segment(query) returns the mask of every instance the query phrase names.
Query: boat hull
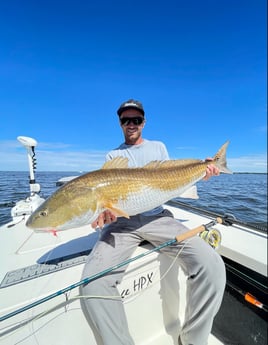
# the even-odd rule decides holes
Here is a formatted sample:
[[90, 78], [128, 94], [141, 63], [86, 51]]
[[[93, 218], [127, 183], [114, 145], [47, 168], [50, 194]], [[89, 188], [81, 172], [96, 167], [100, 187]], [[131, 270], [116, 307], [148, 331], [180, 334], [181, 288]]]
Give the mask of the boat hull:
[[[42, 344], [57, 344], [81, 344], [102, 345], [101, 340], [96, 336], [83, 312], [83, 300], [78, 286], [21, 312], [21, 308], [27, 307], [80, 281], [85, 260], [98, 239], [98, 233], [87, 226], [59, 233], [57, 237], [51, 234], [35, 233], [25, 227], [26, 219], [22, 219], [17, 225], [7, 224], [0, 229], [1, 243], [5, 243], [1, 252], [1, 274], [0, 297], [0, 343], [4, 345], [17, 344], [31, 345]], [[135, 260], [129, 264], [119, 289], [126, 312], [130, 331], [136, 345], [176, 345], [180, 326], [184, 318], [186, 283], [186, 278], [174, 260], [154, 251], [149, 255]], [[224, 259], [231, 261], [258, 273], [261, 277], [266, 277], [263, 273], [267, 264], [264, 247], [266, 242], [265, 234], [261, 235], [250, 229], [239, 226], [218, 225], [214, 226], [222, 233], [222, 244], [218, 250]], [[227, 341], [229, 322], [224, 315], [232, 314], [233, 301], [228, 298], [231, 288], [227, 286], [224, 302], [215, 320], [208, 345], [233, 344], [239, 343], [247, 345], [234, 335]], [[165, 206], [174, 213], [175, 217], [190, 228], [207, 223], [213, 217], [173, 204]], [[245, 235], [248, 241], [257, 241], [258, 254], [253, 245], [246, 249], [238, 240]], [[142, 255], [152, 248], [149, 243], [143, 243], [132, 256]], [[253, 306], [248, 306], [238, 301], [240, 310], [254, 308], [255, 321], [259, 316]], [[267, 340], [263, 334], [254, 344], [264, 345]], [[250, 336], [257, 338], [256, 332], [251, 331]], [[255, 330], [263, 333], [263, 326]], [[15, 313], [12, 317], [4, 318], [11, 313]], [[232, 244], [233, 239], [237, 238], [236, 245]], [[240, 337], [246, 332], [240, 329]]]

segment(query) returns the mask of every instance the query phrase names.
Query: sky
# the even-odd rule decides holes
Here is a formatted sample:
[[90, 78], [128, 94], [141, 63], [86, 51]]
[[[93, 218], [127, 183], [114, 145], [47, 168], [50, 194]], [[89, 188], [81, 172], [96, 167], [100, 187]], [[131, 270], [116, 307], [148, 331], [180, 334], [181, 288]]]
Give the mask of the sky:
[[26, 150], [17, 140], [18, 135], [34, 138], [38, 143], [36, 149], [37, 171], [88, 171], [98, 169], [102, 166], [107, 152], [124, 141], [116, 110], [123, 101], [133, 98], [142, 101], [145, 110], [146, 124], [143, 134], [145, 139], [159, 140], [165, 143], [172, 159], [187, 158], [204, 158], [213, 156], [225, 141], [230, 140], [227, 156], [228, 167], [235, 172], [267, 172], [267, 31], [266, 0], [156, 0], [152, 1], [140, 0], [61, 0], [31, 1], [12, 0], [0, 2], [0, 170], [28, 170]]

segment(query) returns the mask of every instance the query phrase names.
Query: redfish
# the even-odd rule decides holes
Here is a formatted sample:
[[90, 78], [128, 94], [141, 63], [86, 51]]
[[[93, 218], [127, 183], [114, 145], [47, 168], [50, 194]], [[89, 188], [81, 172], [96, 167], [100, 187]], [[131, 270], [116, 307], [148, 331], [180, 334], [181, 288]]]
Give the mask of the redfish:
[[184, 159], [161, 161], [153, 161], [141, 168], [129, 168], [127, 158], [118, 157], [105, 163], [101, 169], [84, 174], [68, 182], [51, 195], [47, 200], [36, 209], [27, 221], [26, 225], [31, 228], [37, 231], [59, 231], [92, 223], [104, 210], [109, 210], [119, 217], [127, 217], [148, 211], [168, 201], [181, 195], [200, 180], [204, 178], [208, 164], [213, 164], [219, 168], [220, 172], [231, 173], [226, 164], [226, 150], [229, 142], [226, 142], [219, 150], [211, 161], [205, 161], [197, 159]]

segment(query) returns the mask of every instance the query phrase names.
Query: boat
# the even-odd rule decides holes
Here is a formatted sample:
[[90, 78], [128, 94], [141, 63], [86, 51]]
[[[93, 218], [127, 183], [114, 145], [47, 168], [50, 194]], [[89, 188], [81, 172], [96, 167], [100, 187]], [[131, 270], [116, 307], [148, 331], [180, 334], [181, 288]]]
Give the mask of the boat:
[[[40, 196], [40, 186], [35, 180], [36, 159], [34, 150], [37, 144], [36, 140], [28, 137], [17, 137], [27, 151], [30, 176], [29, 180], [30, 190], [29, 195], [26, 199], [18, 201], [11, 210], [12, 221], [0, 227], [1, 250], [0, 255], [1, 268], [0, 283], [0, 345], [7, 345], [56, 345], [85, 345], [102, 345], [101, 341], [94, 334], [83, 312], [83, 297], [80, 292], [80, 286], [86, 282], [80, 278], [86, 258], [99, 238], [99, 233], [89, 225], [56, 233], [35, 233], [25, 226], [29, 215], [45, 200]], [[206, 241], [217, 250], [224, 260], [227, 273], [227, 281], [225, 293], [221, 308], [215, 318], [208, 345], [218, 345], [223, 344], [238, 345], [267, 344], [267, 233], [265, 229], [237, 220], [230, 214], [222, 215], [198, 208], [177, 200], [171, 200], [164, 206], [173, 212], [174, 216]], [[183, 273], [174, 260], [166, 257], [148, 243], [144, 241], [129, 260], [118, 265], [128, 265], [124, 278], [119, 287], [126, 312], [130, 330], [136, 345], [173, 345], [178, 343], [178, 323], [183, 321], [185, 305], [186, 279]], [[116, 269], [112, 266], [108, 272], [100, 272], [100, 276]], [[174, 286], [178, 286], [179, 294], [174, 294]], [[57, 184], [66, 183], [69, 179], [65, 179]], [[88, 277], [87, 283], [93, 277]]]

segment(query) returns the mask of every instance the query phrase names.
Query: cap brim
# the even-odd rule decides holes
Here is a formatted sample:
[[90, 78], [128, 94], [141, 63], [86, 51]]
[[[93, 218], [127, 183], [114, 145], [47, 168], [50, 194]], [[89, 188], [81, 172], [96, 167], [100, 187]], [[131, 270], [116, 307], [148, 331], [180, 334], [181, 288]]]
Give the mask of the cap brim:
[[120, 116], [121, 115], [123, 111], [130, 109], [133, 109], [138, 110], [144, 117], [144, 110], [140, 108], [137, 106], [136, 106], [132, 105], [134, 106], [128, 106], [122, 107], [118, 109], [117, 114]]

